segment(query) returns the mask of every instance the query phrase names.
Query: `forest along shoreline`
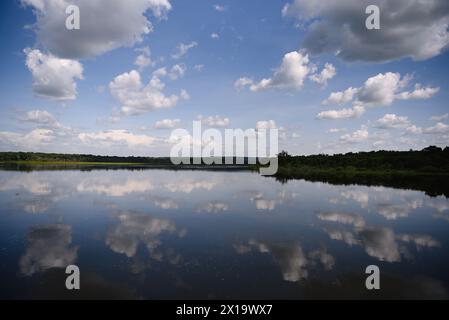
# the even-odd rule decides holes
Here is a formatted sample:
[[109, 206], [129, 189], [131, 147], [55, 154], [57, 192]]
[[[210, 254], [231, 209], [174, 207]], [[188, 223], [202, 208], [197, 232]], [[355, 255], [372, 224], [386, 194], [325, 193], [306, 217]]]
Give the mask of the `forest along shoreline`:
[[[278, 155], [279, 163], [278, 173], [272, 177], [282, 182], [286, 182], [292, 179], [302, 179], [315, 182], [323, 182], [339, 185], [352, 185], [383, 186], [424, 191], [431, 196], [443, 195], [449, 198], [449, 185], [446, 181], [449, 177], [449, 147], [442, 148], [430, 146], [421, 150], [397, 151], [375, 151], [328, 155], [324, 154], [304, 156], [293, 156], [284, 151]], [[0, 170], [9, 170], [31, 171], [40, 170], [83, 170], [120, 169], [135, 170], [158, 169], [181, 170], [216, 170], [225, 171], [248, 170], [259, 170], [259, 165], [250, 165], [247, 158], [243, 159], [243, 164], [223, 165], [173, 165], [169, 157], [133, 157], [105, 156], [82, 154], [69, 154], [26, 152], [0, 152]]]

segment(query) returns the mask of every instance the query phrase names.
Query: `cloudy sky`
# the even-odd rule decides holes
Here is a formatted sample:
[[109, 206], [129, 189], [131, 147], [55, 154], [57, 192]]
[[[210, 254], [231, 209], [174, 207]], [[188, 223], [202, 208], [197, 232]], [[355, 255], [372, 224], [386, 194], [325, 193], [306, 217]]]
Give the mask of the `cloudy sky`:
[[[433, 144], [441, 146], [449, 145], [449, 51], [449, 2], [445, 0], [335, 0], [323, 1], [301, 0], [246, 1], [178, 0], [17, 0], [0, 2], [1, 41], [0, 60], [0, 151], [30, 151], [165, 156], [174, 142], [169, 136], [174, 128], [184, 128], [192, 132], [192, 120], [201, 120], [204, 128], [278, 128], [280, 132], [280, 148], [295, 154], [308, 154], [387, 149], [404, 150], [421, 148]], [[381, 30], [367, 30], [365, 9], [368, 4], [379, 4]], [[80, 30], [67, 30], [65, 9], [71, 3], [80, 7]]]

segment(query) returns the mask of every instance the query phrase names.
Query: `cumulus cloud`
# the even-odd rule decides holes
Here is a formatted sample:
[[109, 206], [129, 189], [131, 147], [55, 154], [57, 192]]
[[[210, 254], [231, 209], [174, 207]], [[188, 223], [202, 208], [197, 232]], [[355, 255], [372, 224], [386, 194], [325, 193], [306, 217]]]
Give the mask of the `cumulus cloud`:
[[358, 130], [352, 133], [347, 134], [343, 135], [339, 138], [342, 143], [359, 143], [367, 140], [369, 136], [369, 134], [368, 130], [366, 126], [362, 126], [361, 129]]
[[357, 94], [357, 98], [358, 102], [368, 106], [388, 106], [392, 104], [396, 96], [395, 95], [397, 91], [405, 85], [405, 83], [401, 81], [401, 75], [397, 73], [388, 72], [384, 74], [381, 73], [375, 76], [371, 77], [367, 79], [362, 87], [358, 90]]
[[309, 79], [321, 85], [326, 86], [328, 81], [331, 79], [337, 74], [336, 69], [332, 64], [328, 63], [326, 63], [323, 69], [320, 73], [316, 74], [316, 73], [309, 76]]
[[168, 74], [169, 78], [172, 80], [176, 80], [183, 77], [184, 76], [187, 69], [188, 68], [184, 65], [186, 64], [177, 64], [173, 65]]
[[78, 138], [84, 143], [96, 145], [99, 143], [109, 146], [113, 144], [122, 144], [126, 145], [130, 147], [143, 146], [150, 146], [155, 142], [156, 138], [146, 135], [137, 135], [127, 131], [128, 130], [107, 130], [93, 133], [79, 133]]
[[243, 89], [247, 86], [249, 86], [253, 84], [253, 80], [247, 77], [242, 77], [240, 78], [234, 82], [234, 87], [239, 91]]
[[426, 128], [422, 130], [423, 133], [428, 134], [442, 134], [449, 133], [449, 125], [439, 122], [438, 123], [431, 127]]
[[449, 113], [448, 113], [441, 115], [437, 116], [433, 116], [429, 119], [432, 121], [435, 121], [440, 122], [444, 120], [449, 118]]
[[340, 110], [331, 110], [320, 112], [317, 116], [318, 119], [331, 119], [352, 118], [360, 116], [364, 112], [366, 107], [374, 107], [391, 106], [396, 99], [404, 100], [421, 99], [429, 99], [440, 90], [438, 87], [426, 87], [424, 88], [419, 85], [415, 85], [414, 91], [410, 92], [406, 91], [402, 91], [408, 84], [411, 80], [411, 76], [407, 75], [401, 77], [400, 73], [387, 72], [385, 73], [380, 73], [372, 77], [368, 78], [362, 86], [358, 88], [351, 87], [343, 91], [336, 92], [332, 92], [328, 98], [322, 101], [322, 105], [337, 104], [341, 105], [351, 102], [353, 103], [353, 108], [347, 108]]
[[326, 132], [331, 133], [341, 133], [346, 131], [348, 129], [344, 128], [331, 128]]
[[155, 62], [151, 60], [151, 52], [149, 47], [147, 46], [148, 47], [138, 48], [134, 51], [140, 53], [136, 58], [134, 64], [140, 69], [138, 70], [142, 70], [149, 66], [154, 66]]
[[323, 101], [322, 104], [326, 105], [329, 104], [338, 104], [340, 105], [345, 104], [353, 100], [353, 99], [355, 95], [358, 91], [358, 90], [359, 89], [350, 87], [351, 88], [349, 88], [342, 92], [332, 92], [329, 97], [329, 98]]
[[[22, 0], [22, 3], [33, 8], [33, 12], [36, 17], [35, 31], [38, 37], [39, 43], [43, 44], [51, 53], [61, 58], [72, 59], [78, 59], [97, 56], [123, 46], [132, 46], [136, 43], [142, 41], [144, 36], [152, 31], [153, 27], [147, 17], [150, 12], [157, 18], [162, 19], [173, 8], [168, 0], [131, 0], [127, 1], [117, 0], [99, 0], [95, 1], [85, 0], [76, 0], [72, 1], [62, 0]], [[80, 9], [80, 30], [66, 30], [65, 25], [66, 16], [65, 9], [70, 4], [77, 5]]]
[[30, 110], [25, 113], [20, 119], [22, 121], [36, 124], [41, 125], [53, 127], [59, 127], [61, 126], [52, 114], [47, 111], [43, 110]]
[[201, 115], [200, 115], [196, 118], [209, 127], [226, 127], [228, 126], [230, 122], [229, 118], [220, 116], [218, 115], [206, 117], [204, 117]]
[[179, 99], [189, 99], [188, 94], [183, 89], [180, 93], [179, 96], [175, 95], [166, 96], [163, 92], [166, 84], [161, 81], [160, 77], [167, 74], [166, 70], [162, 68], [155, 71], [151, 79], [147, 85], [142, 84], [140, 73], [135, 70], [121, 74], [114, 78], [115, 79], [109, 83], [109, 88], [112, 95], [121, 105], [121, 113], [125, 115], [132, 115], [145, 113], [156, 109], [173, 107], [178, 103]]
[[10, 146], [15, 148], [24, 149], [31, 149], [36, 150], [41, 147], [49, 145], [53, 141], [55, 137], [55, 133], [52, 129], [37, 128], [27, 133], [22, 134], [13, 132], [5, 131], [0, 132], [0, 143], [4, 146]]
[[[285, 5], [282, 10], [283, 16], [297, 19], [301, 24], [306, 26], [306, 33], [301, 46], [313, 54], [334, 53], [343, 60], [354, 61], [384, 62], [409, 57], [415, 60], [425, 60], [438, 55], [446, 49], [449, 43], [449, 34], [448, 30], [449, 18], [449, 3], [445, 0], [424, 1], [416, 0], [397, 0], [393, 1], [373, 0], [332, 0], [323, 2], [310, 0], [293, 0]], [[369, 5], [378, 5], [381, 13], [381, 30], [368, 30], [365, 26], [365, 8]]]
[[158, 129], [171, 129], [179, 126], [181, 121], [180, 119], [162, 119], [164, 120], [160, 120], [155, 123], [155, 128]]
[[438, 93], [440, 88], [436, 87], [432, 87], [428, 86], [429, 87], [423, 87], [419, 84], [415, 84], [415, 88], [413, 91], [409, 92], [403, 92], [399, 94], [398, 94], [397, 98], [403, 100], [424, 99], [428, 99], [430, 98], [437, 93]]
[[173, 59], [179, 59], [186, 55], [190, 49], [194, 48], [198, 46], [198, 43], [194, 41], [188, 44], [181, 43], [177, 45], [176, 51], [172, 56]]
[[365, 111], [365, 108], [361, 106], [355, 106], [352, 108], [346, 108], [339, 110], [331, 110], [323, 111], [317, 114], [316, 118], [319, 119], [343, 119], [360, 117]]
[[375, 121], [374, 126], [375, 128], [384, 129], [392, 129], [399, 128], [410, 127], [410, 122], [407, 116], [398, 116], [394, 114], [385, 114], [383, 117]]
[[257, 130], [261, 130], [266, 129], [266, 130], [273, 129], [277, 129], [277, 126], [275, 121], [273, 120], [269, 120], [265, 121], [265, 120], [263, 121], [258, 121], [256, 124], [256, 128]]
[[83, 67], [78, 61], [66, 59], [61, 59], [49, 54], [42, 53], [40, 50], [27, 48], [24, 51], [26, 55], [26, 65], [32, 74], [33, 80], [32, 87], [35, 94], [40, 97], [52, 100], [72, 100], [76, 98], [77, 90], [76, 79], [83, 79]]
[[336, 74], [335, 68], [328, 63], [320, 74], [314, 74], [316, 67], [310, 63], [309, 56], [303, 51], [294, 51], [286, 54], [284, 56], [280, 66], [276, 68], [272, 76], [268, 78], [265, 78], [257, 82], [247, 77], [243, 77], [237, 80], [234, 84], [236, 89], [240, 90], [248, 86], [251, 91], [256, 92], [272, 88], [276, 89], [295, 90], [299, 90], [303, 87], [305, 78], [306, 80], [309, 75], [313, 81], [324, 84]]
[[421, 134], [422, 132], [422, 128], [416, 126], [416, 125], [412, 125], [408, 127], [407, 127], [404, 133], [404, 135], [413, 134]]
[[211, 38], [215, 40], [219, 39], [219, 37], [220, 37], [218, 33], [212, 33], [210, 36]]

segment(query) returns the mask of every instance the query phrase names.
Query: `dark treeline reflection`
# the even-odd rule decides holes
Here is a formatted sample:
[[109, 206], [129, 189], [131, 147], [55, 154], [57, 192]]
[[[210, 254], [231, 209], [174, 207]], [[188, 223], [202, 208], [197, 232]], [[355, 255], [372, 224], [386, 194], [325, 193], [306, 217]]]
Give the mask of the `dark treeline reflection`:
[[339, 173], [313, 172], [303, 172], [305, 173], [290, 174], [280, 173], [274, 177], [283, 184], [290, 180], [299, 179], [315, 182], [324, 182], [335, 185], [354, 185], [377, 186], [391, 187], [395, 188], [422, 191], [428, 195], [434, 197], [442, 195], [449, 198], [449, 191], [448, 176], [444, 175], [429, 174], [427, 175], [412, 175], [390, 174], [380, 175], [357, 173], [359, 174], [352, 174], [343, 172]]
[[[367, 172], [352, 172], [343, 170], [334, 172], [313, 170], [307, 170], [292, 172], [280, 169], [274, 177], [278, 182], [285, 183], [291, 180], [304, 180], [314, 182], [324, 182], [335, 185], [352, 185], [381, 186], [422, 191], [428, 195], [433, 197], [443, 195], [449, 198], [449, 185], [447, 182], [448, 176], [443, 174], [397, 174], [393, 172], [386, 174], [375, 174]], [[185, 171], [193, 170], [208, 171], [240, 171], [249, 170], [249, 168], [242, 166], [217, 166], [211, 167], [187, 165], [185, 166], [173, 166], [155, 165], [151, 166], [134, 164], [136, 165], [100, 165], [91, 164], [85, 165], [69, 164], [42, 164], [20, 163], [4, 163], [0, 165], [0, 170], [11, 171], [20, 171], [24, 172], [43, 171], [73, 170], [86, 172], [99, 170], [102, 171], [117, 171], [121, 170], [136, 171], [152, 170]]]
[[[295, 179], [281, 182], [252, 171], [160, 170], [43, 170], [0, 170], [0, 299], [35, 298], [77, 299], [81, 298], [164, 299], [230, 299], [387, 298], [447, 298], [449, 294], [449, 280], [447, 271], [449, 264], [449, 199], [444, 196], [431, 197], [420, 191], [375, 186], [339, 185]], [[365, 288], [365, 267], [375, 264], [381, 269], [381, 291], [372, 293]], [[77, 265], [81, 273], [81, 291], [70, 291], [65, 288], [65, 267], [72, 264]]]

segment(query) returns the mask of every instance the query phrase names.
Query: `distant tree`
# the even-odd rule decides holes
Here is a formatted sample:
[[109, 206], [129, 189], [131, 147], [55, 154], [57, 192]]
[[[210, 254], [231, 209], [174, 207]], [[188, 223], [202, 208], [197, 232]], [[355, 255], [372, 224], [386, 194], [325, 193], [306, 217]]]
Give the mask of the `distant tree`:
[[278, 158], [291, 158], [292, 156], [288, 154], [288, 152], [284, 150], [282, 151], [278, 154]]
[[442, 148], [434, 146], [431, 146], [427, 147], [423, 149], [422, 150], [422, 151], [427, 152], [441, 152], [442, 150]]

